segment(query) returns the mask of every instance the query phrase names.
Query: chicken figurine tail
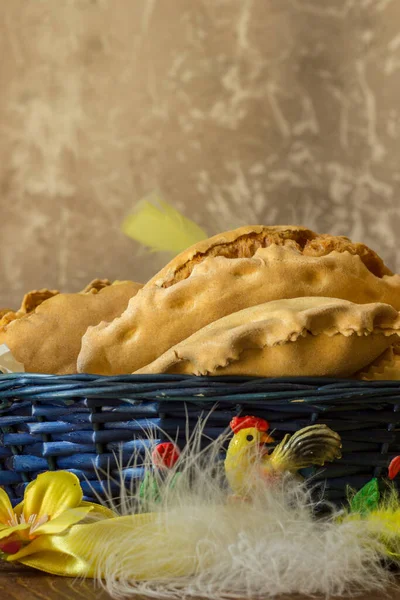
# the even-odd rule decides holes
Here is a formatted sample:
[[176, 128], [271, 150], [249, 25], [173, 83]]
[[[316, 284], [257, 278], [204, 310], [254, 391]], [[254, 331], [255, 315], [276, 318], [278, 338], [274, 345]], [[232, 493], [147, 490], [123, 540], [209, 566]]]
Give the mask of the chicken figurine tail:
[[317, 424], [303, 428], [292, 435], [288, 434], [285, 436], [281, 443], [277, 445], [271, 456], [270, 462], [265, 465], [275, 470], [295, 472], [301, 469], [314, 465], [322, 466], [326, 463], [341, 458], [341, 439], [338, 434], [325, 425], [321, 424]]

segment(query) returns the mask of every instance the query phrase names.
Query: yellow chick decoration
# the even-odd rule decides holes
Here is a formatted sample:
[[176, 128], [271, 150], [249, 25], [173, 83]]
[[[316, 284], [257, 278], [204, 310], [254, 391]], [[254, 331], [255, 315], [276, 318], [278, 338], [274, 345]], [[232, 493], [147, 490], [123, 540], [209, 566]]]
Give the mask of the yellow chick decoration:
[[288, 472], [295, 473], [300, 469], [315, 465], [320, 465], [341, 458], [341, 437], [324, 424], [318, 424], [303, 428], [292, 435], [287, 434], [281, 442], [274, 448], [266, 446], [275, 440], [268, 434], [269, 424], [263, 419], [250, 416], [232, 418], [230, 425], [234, 435], [228, 447], [225, 463], [225, 470], [229, 485], [236, 496], [243, 497], [248, 497], [251, 492], [261, 481], [272, 482]]

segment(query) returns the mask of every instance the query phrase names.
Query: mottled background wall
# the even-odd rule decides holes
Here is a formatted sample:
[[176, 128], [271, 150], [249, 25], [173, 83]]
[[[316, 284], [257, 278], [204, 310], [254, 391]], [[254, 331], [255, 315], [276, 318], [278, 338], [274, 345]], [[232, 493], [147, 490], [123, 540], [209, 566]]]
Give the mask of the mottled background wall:
[[149, 255], [120, 233], [120, 222], [139, 198], [155, 189], [211, 233], [249, 223], [300, 223], [321, 231], [346, 234], [376, 247], [393, 269], [400, 270], [400, 251], [397, 240], [400, 230], [400, 1], [394, 0], [9, 0], [0, 6], [0, 168], [1, 212], [0, 305], [18, 305], [24, 290], [45, 286], [75, 291], [95, 276], [144, 280], [163, 264], [164, 257]]

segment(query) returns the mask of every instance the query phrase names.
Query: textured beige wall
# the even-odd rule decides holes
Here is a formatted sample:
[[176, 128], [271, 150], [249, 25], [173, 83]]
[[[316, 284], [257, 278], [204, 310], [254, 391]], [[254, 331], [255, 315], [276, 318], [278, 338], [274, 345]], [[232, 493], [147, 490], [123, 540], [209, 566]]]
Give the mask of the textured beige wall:
[[0, 305], [17, 305], [24, 290], [45, 286], [76, 291], [94, 276], [145, 280], [163, 263], [164, 257], [149, 255], [118, 231], [123, 217], [140, 197], [156, 188], [211, 233], [248, 223], [300, 223], [321, 231], [345, 234], [374, 246], [394, 269], [400, 270], [400, 194], [400, 1], [394, 0], [3, 0], [0, 5], [0, 168], [1, 212]]

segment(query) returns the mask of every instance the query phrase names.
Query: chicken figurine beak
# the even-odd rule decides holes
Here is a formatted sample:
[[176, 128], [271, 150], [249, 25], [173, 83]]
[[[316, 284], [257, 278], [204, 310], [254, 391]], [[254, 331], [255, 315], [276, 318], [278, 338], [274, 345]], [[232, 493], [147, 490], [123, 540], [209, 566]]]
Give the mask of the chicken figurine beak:
[[268, 433], [264, 432], [261, 437], [260, 440], [260, 453], [262, 458], [265, 457], [269, 456], [272, 452], [275, 446], [271, 446], [275, 441]]
[[262, 437], [261, 435], [261, 440], [260, 440], [262, 444], [267, 444], [274, 443], [275, 440], [267, 433], [263, 433]]

